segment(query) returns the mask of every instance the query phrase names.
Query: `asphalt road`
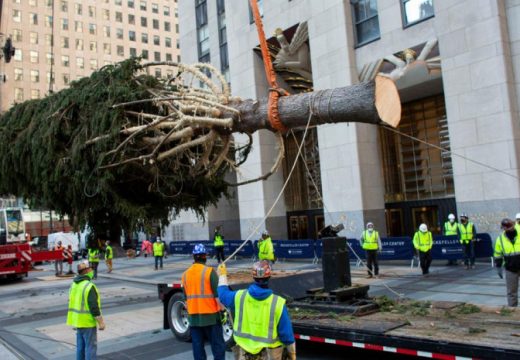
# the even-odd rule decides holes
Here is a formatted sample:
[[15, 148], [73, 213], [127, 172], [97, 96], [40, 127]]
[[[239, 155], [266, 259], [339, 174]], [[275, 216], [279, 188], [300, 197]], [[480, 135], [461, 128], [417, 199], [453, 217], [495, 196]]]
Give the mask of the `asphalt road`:
[[[153, 271], [152, 259], [139, 258], [130, 260], [124, 259], [115, 259], [113, 274], [104, 274], [105, 268], [101, 263], [99, 276], [96, 282], [102, 295], [102, 307], [107, 327], [105, 331], [98, 333], [98, 353], [101, 359], [133, 359], [137, 360], [174, 359], [178, 360], [192, 359], [191, 344], [175, 340], [170, 330], [162, 330], [162, 303], [158, 300], [156, 283], [177, 281], [190, 262], [189, 258], [169, 258], [165, 261], [165, 270]], [[75, 347], [75, 335], [73, 330], [65, 325], [68, 294], [71, 278], [56, 278], [50, 265], [41, 265], [42, 271], [31, 272], [28, 277], [21, 281], [1, 282], [0, 287], [0, 340], [17, 357], [23, 359], [69, 359], [74, 357]], [[298, 359], [343, 359], [347, 357], [359, 358], [370, 353], [342, 348], [331, 345], [319, 345], [303, 342], [298, 342]], [[309, 268], [313, 264], [287, 264], [288, 268]], [[377, 353], [376, 358], [383, 358], [387, 354]], [[243, 266], [248, 268], [250, 261], [244, 261]], [[232, 353], [227, 353], [227, 359], [232, 359]], [[207, 345], [208, 356], [212, 352]]]

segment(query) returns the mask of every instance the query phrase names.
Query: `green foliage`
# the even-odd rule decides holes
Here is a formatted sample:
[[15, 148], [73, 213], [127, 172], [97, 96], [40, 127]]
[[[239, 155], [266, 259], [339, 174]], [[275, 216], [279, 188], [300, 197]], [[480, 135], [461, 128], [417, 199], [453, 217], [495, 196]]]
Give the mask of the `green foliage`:
[[[102, 171], [98, 167], [106, 163], [104, 154], [113, 149], [122, 141], [120, 130], [124, 125], [132, 126], [121, 108], [111, 107], [116, 104], [151, 98], [148, 88], [164, 88], [165, 84], [148, 75], [138, 75], [142, 69], [138, 61], [134, 59], [114, 65], [104, 67], [90, 76], [73, 82], [70, 87], [40, 100], [31, 100], [14, 106], [0, 117], [0, 194], [9, 194], [25, 198], [31, 205], [55, 210], [59, 213], [69, 215], [75, 224], [80, 225], [87, 222], [95, 229], [105, 223], [117, 224], [126, 229], [132, 229], [137, 222], [146, 223], [158, 221], [166, 225], [170, 210], [176, 213], [184, 209], [192, 209], [202, 217], [206, 207], [217, 202], [220, 197], [226, 194], [227, 185], [223, 179], [226, 165], [210, 177], [193, 176], [192, 165], [188, 156], [150, 165], [131, 163]], [[150, 101], [130, 106], [124, 109], [153, 114], [161, 114], [163, 110]], [[138, 156], [140, 148], [127, 147], [125, 156]], [[86, 141], [104, 135], [109, 136], [91, 145], [86, 145]]]
[[455, 310], [455, 312], [459, 314], [470, 314], [477, 313], [481, 312], [481, 310], [478, 306], [471, 304], [464, 304], [460, 306], [458, 306]]
[[500, 311], [500, 315], [503, 316], [507, 316], [511, 315], [514, 311], [515, 310], [504, 306], [503, 306]]

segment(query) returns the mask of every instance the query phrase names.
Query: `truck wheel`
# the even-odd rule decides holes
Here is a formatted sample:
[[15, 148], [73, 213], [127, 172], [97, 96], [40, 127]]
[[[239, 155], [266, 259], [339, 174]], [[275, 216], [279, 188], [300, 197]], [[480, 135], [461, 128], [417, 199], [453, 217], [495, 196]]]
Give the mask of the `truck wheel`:
[[183, 341], [191, 341], [191, 336], [188, 319], [188, 314], [185, 302], [185, 296], [180, 292], [173, 295], [170, 299], [168, 305], [168, 320], [169, 326], [172, 332], [177, 339]]

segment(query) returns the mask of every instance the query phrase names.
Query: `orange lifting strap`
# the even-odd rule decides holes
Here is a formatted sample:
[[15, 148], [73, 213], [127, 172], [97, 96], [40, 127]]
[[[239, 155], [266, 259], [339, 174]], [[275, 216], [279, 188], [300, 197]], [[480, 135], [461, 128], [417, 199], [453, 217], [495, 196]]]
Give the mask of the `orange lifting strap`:
[[250, 0], [250, 3], [258, 33], [265, 71], [267, 80], [270, 86], [268, 104], [268, 119], [272, 128], [281, 132], [286, 132], [288, 129], [280, 120], [278, 108], [278, 100], [281, 95], [288, 95], [288, 93], [283, 89], [279, 87], [276, 81], [276, 75], [274, 71], [266, 40], [262, 21], [258, 9], [257, 0]]

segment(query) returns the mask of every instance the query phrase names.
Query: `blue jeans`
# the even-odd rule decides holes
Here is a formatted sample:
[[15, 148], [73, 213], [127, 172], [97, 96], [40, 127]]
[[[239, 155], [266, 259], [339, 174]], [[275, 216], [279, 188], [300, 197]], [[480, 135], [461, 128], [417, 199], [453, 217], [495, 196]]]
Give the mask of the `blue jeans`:
[[77, 343], [76, 360], [97, 360], [97, 330], [96, 326], [91, 328], [77, 328]]
[[163, 266], [163, 257], [161, 256], [155, 256], [155, 269], [159, 268], [158, 267], [158, 263], [160, 263], [160, 267], [162, 270]]
[[212, 353], [215, 360], [225, 360], [225, 344], [223, 336], [222, 324], [214, 324], [216, 325], [202, 326], [203, 327], [194, 326], [190, 327], [192, 340], [192, 345], [194, 360], [205, 360], [207, 359], [204, 347], [205, 339], [209, 340], [211, 345]]

